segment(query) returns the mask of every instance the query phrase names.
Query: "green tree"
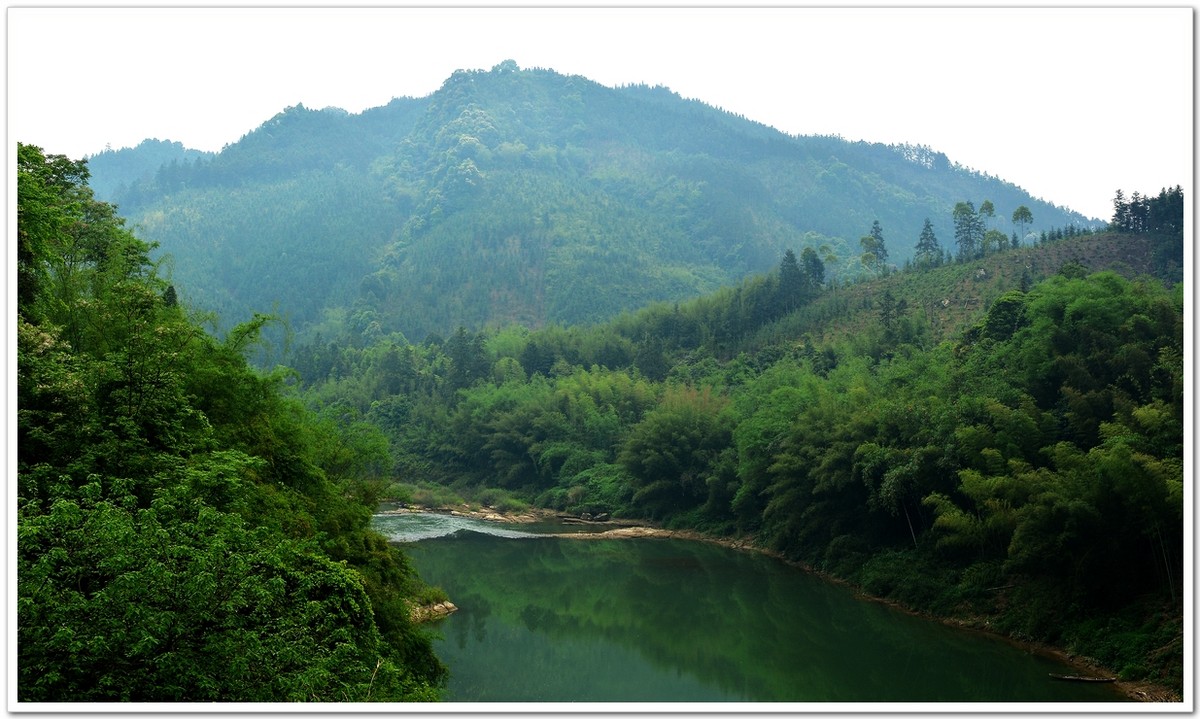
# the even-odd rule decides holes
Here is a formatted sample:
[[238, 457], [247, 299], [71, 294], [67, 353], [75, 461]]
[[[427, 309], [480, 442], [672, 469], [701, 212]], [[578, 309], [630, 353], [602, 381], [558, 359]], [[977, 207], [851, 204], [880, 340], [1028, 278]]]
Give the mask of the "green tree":
[[179, 492], [164, 494], [147, 508], [138, 510], [134, 497], [107, 494], [95, 483], [82, 486], [76, 499], [57, 499], [44, 511], [25, 503], [19, 510], [18, 688], [21, 701], [353, 701], [437, 698], [381, 640], [361, 578], [354, 570], [332, 560], [305, 543], [282, 539], [269, 530], [249, 527], [241, 518], [212, 509]]
[[958, 247], [958, 259], [963, 260], [975, 259], [979, 252], [984, 238], [984, 225], [972, 202], [968, 201], [957, 202], [953, 211], [953, 217], [955, 240]]
[[885, 346], [889, 347], [895, 344], [899, 338], [899, 321], [907, 310], [907, 302], [903, 299], [897, 299], [889, 289], [882, 294], [876, 304], [879, 314], [880, 324], [883, 330], [883, 342]]
[[994, 252], [1002, 251], [1010, 244], [1008, 238], [1001, 231], [994, 229], [990, 229], [986, 231], [980, 244], [981, 252], [980, 254], [985, 256]]
[[728, 401], [705, 387], [698, 389], [681, 387], [668, 389], [659, 406], [649, 412], [631, 430], [620, 451], [619, 462], [630, 475], [634, 487], [633, 505], [651, 517], [663, 519], [692, 509], [706, 501], [718, 456], [729, 446], [732, 430], [731, 417], [724, 411]]
[[984, 323], [984, 336], [996, 340], [1006, 340], [1025, 324], [1025, 307], [1026, 299], [1022, 291], [1010, 291], [997, 299], [990, 309]]
[[995, 208], [993, 204], [990, 200], [984, 200], [980, 205], [978, 213], [980, 218], [986, 223], [990, 220], [994, 219], [995, 215]]
[[807, 292], [811, 296], [818, 294], [825, 281], [825, 264], [815, 250], [807, 246], [801, 253], [800, 257], [803, 277]]
[[880, 274], [886, 274], [888, 255], [880, 223], [877, 219], [873, 223], [869, 234], [859, 239], [862, 250], [862, 261], [865, 266]]
[[189, 320], [147, 258], [148, 246], [127, 231], [111, 206], [95, 201], [85, 184], [85, 167], [22, 145], [24, 209], [20, 217], [32, 282], [23, 289], [18, 317], [17, 600], [17, 695], [20, 701], [353, 701], [435, 699], [446, 672], [433, 654], [431, 640], [411, 624], [405, 599], [425, 590], [398, 550], [370, 530], [369, 483], [391, 465], [377, 431], [332, 432], [280, 392], [287, 372], [260, 376], [249, 369], [244, 354], [270, 319], [260, 314], [218, 342]]
[[82, 198], [80, 189], [88, 174], [85, 163], [72, 161], [62, 156], [45, 156], [39, 147], [18, 143], [18, 179], [17, 204], [18, 218], [17, 251], [18, 313], [27, 317], [36, 311], [34, 304], [46, 289], [50, 278], [50, 264], [58, 257], [64, 237], [69, 233]]
[[1032, 214], [1028, 207], [1024, 205], [1020, 205], [1012, 214], [1012, 221], [1019, 229], [1018, 237], [1020, 241], [1024, 241], [1026, 234], [1026, 228], [1033, 220]]
[[487, 377], [490, 366], [485, 347], [485, 336], [481, 333], [470, 333], [461, 324], [443, 346], [443, 351], [450, 362], [446, 380], [451, 391], [468, 387]]
[[794, 252], [789, 248], [785, 252], [779, 266], [777, 291], [779, 308], [782, 313], [786, 313], [796, 310], [804, 300], [810, 296], [810, 283], [800, 265]]
[[925, 218], [923, 227], [915, 249], [915, 259], [918, 266], [929, 267], [940, 265], [943, 257], [942, 247], [937, 239], [931, 222], [929, 218]]

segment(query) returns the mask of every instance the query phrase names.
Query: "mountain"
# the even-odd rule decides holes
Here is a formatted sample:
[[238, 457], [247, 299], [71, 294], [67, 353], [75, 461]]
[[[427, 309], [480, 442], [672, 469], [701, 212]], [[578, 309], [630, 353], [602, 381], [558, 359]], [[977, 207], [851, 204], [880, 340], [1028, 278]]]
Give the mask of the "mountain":
[[137, 186], [153, 185], [153, 181], [161, 169], [167, 173], [172, 172], [171, 166], [186, 165], [201, 159], [211, 158], [214, 154], [183, 147], [182, 143], [155, 139], [146, 139], [133, 148], [109, 149], [87, 158], [91, 175], [89, 185], [98, 197], [136, 197]]
[[1024, 231], [1099, 224], [994, 177], [957, 165], [932, 148], [847, 142], [836, 137], [795, 137], [656, 86], [612, 87], [545, 69], [521, 69], [508, 60], [489, 71], [456, 71], [437, 92], [423, 98], [401, 98], [361, 113], [291, 106], [216, 155], [169, 158], [154, 175], [129, 169], [163, 148], [156, 144], [90, 158], [98, 197], [117, 203], [144, 239], [158, 243], [181, 296], [196, 307], [215, 311], [230, 326], [256, 311], [281, 313], [299, 336], [358, 334], [365, 339], [398, 330], [410, 338], [515, 322], [528, 326], [597, 322], [648, 303], [692, 298], [776, 266], [785, 250], [817, 249], [830, 279], [848, 281], [866, 274], [859, 241], [878, 220], [892, 265], [909, 260], [927, 217], [943, 247], [953, 248], [955, 203], [991, 201], [996, 211], [989, 225], [1008, 236], [1015, 230], [1008, 218], [1023, 204], [1034, 218]]

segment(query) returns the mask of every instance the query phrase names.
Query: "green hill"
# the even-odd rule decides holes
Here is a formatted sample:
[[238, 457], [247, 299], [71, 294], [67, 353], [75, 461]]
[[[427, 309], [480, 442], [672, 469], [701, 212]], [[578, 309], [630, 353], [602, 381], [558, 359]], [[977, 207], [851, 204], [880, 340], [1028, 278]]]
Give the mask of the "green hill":
[[807, 334], [812, 342], [835, 343], [863, 335], [879, 321], [878, 303], [885, 293], [904, 301], [907, 315], [922, 325], [930, 342], [952, 339], [981, 319], [996, 300], [1008, 291], [1046, 279], [1073, 263], [1085, 272], [1114, 271], [1132, 280], [1141, 276], [1153, 276], [1168, 284], [1182, 281], [1182, 247], [1176, 242], [1150, 235], [1109, 232], [1072, 237], [994, 254], [971, 262], [954, 263], [924, 271], [895, 273], [872, 281], [853, 284], [822, 294], [805, 308], [766, 327], [746, 346], [750, 349]]
[[930, 148], [847, 142], [833, 137], [793, 137], [657, 87], [612, 87], [543, 69], [521, 70], [508, 61], [489, 71], [458, 71], [428, 98], [403, 98], [356, 115], [335, 109], [288, 108], [216, 155], [171, 159], [151, 177], [127, 168], [156, 147], [102, 153], [90, 159], [99, 196], [117, 203], [145, 239], [158, 243], [184, 299], [233, 325], [257, 311], [279, 310], [301, 338], [355, 331], [368, 339], [397, 330], [414, 339], [464, 326], [474, 329], [516, 322], [529, 327], [601, 321], [652, 302], [693, 298], [773, 268], [785, 250], [819, 249], [830, 276], [844, 281], [863, 275], [859, 239], [879, 221], [894, 265], [910, 259], [926, 217], [946, 247], [953, 236], [952, 211], [958, 201], [993, 202], [992, 229], [1010, 236], [1012, 210], [1026, 205], [1035, 220], [1022, 231], [1097, 224], [1000, 180], [962, 167]]

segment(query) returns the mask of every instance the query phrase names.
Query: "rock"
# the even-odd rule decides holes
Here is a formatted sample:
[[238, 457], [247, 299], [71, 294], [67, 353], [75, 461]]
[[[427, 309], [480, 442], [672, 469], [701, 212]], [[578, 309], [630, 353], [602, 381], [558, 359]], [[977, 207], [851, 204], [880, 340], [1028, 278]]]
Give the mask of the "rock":
[[458, 609], [456, 605], [448, 601], [444, 601], [428, 605], [410, 607], [410, 618], [415, 623], [438, 620], [443, 618], [454, 612]]

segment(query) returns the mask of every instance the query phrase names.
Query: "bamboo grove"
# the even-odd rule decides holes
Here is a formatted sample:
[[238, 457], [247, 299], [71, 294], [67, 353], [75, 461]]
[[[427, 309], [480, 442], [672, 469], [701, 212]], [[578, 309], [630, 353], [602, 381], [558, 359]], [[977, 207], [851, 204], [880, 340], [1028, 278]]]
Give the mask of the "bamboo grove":
[[[1098, 659], [1130, 677], [1180, 681], [1183, 502], [1183, 345], [1181, 285], [1132, 271], [1126, 259], [1153, 259], [1168, 276], [1178, 272], [1178, 234], [1066, 233], [1038, 245], [933, 267], [917, 267], [853, 287], [822, 287], [815, 269], [788, 253], [778, 270], [689, 303], [660, 304], [600, 325], [457, 332], [413, 345], [397, 334], [368, 345], [322, 339], [296, 348], [295, 361], [309, 403], [339, 412], [343, 422], [371, 424], [387, 436], [394, 460], [392, 495], [433, 504], [476, 500], [511, 508], [532, 504], [575, 514], [609, 514], [752, 540], [785, 556], [921, 611], [977, 622], [1021, 638], [1049, 642]], [[955, 287], [974, 287], [989, 300], [957, 323], [934, 322]], [[1089, 271], [1084, 264], [1103, 258], [1126, 272]]]

